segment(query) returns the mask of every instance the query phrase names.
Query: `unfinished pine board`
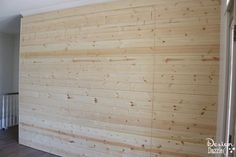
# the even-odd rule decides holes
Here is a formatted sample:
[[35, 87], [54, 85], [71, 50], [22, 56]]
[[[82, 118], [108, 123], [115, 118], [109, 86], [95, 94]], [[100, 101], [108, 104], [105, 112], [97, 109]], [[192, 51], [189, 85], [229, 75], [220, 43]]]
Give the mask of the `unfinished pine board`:
[[[219, 59], [218, 55], [219, 33], [219, 12], [220, 8], [216, 1], [212, 1], [213, 5], [205, 5], [201, 3], [204, 1], [178, 1], [174, 2], [170, 0], [165, 0], [162, 4], [155, 7], [156, 35], [155, 47], [159, 48], [164, 57], [161, 61], [159, 53], [155, 54], [154, 71], [161, 75], [154, 75], [154, 80], [165, 79], [165, 82], [157, 80], [154, 84], [153, 118], [152, 125], [152, 149], [161, 151], [159, 152], [152, 151], [152, 156], [196, 156], [208, 156], [205, 139], [207, 137], [214, 137], [216, 129], [216, 113], [218, 85], [218, 65]], [[199, 58], [197, 60], [181, 55], [183, 48], [191, 55], [195, 55]], [[205, 50], [205, 54], [199, 53], [201, 48]], [[159, 134], [160, 130], [165, 130], [165, 134]], [[172, 150], [176, 154], [169, 154], [168, 150]], [[192, 82], [186, 81], [189, 75]], [[215, 79], [216, 85], [212, 84]], [[210, 53], [216, 55], [211, 57]], [[203, 79], [205, 83], [201, 86]], [[194, 47], [191, 49], [186, 49], [189, 47]], [[197, 53], [195, 49], [200, 50]], [[215, 51], [215, 46], [218, 49]]]
[[20, 70], [20, 127], [19, 139], [20, 143], [41, 150], [66, 157], [183, 157], [203, 157], [208, 156], [205, 138], [209, 137], [214, 138], [216, 131], [217, 98], [219, 70], [219, 41], [220, 5], [218, 0], [120, 0], [112, 2], [68, 9], [24, 17], [21, 25]]

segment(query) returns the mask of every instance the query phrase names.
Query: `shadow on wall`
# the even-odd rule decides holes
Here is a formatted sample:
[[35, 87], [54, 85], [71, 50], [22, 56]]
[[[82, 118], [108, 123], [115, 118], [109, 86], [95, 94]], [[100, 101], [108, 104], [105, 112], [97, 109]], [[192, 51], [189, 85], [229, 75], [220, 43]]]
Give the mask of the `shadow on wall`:
[[12, 92], [18, 92], [18, 87], [19, 61], [19, 34], [14, 34], [0, 33], [0, 94], [2, 94]]
[[10, 16], [5, 17], [7, 16], [3, 17], [1, 15], [0, 20], [0, 32], [4, 33], [13, 34], [19, 34], [20, 32], [20, 23], [21, 15], [16, 15], [12, 16], [8, 17]]

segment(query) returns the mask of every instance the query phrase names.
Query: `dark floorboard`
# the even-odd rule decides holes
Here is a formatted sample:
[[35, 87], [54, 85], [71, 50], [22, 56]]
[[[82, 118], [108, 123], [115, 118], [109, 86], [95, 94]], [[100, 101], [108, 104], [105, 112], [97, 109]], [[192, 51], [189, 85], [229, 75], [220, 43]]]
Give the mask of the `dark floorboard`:
[[18, 140], [17, 142], [18, 136], [18, 129], [17, 127], [13, 127], [4, 131], [2, 130], [0, 130], [0, 157], [59, 157], [45, 152], [44, 152], [28, 147], [18, 144]]

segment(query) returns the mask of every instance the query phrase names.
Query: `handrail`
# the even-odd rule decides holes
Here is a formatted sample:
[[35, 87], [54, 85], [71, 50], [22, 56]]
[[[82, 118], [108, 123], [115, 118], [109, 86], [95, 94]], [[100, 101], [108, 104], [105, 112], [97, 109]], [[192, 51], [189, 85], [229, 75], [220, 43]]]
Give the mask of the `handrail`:
[[14, 95], [18, 95], [20, 93], [16, 92], [12, 92], [14, 93], [8, 93], [0, 94], [1, 96]]
[[19, 93], [17, 92], [13, 92], [15, 93], [6, 93], [2, 95], [0, 93], [0, 129], [7, 129], [9, 127], [14, 126], [18, 124], [18, 118], [19, 108], [18, 103]]

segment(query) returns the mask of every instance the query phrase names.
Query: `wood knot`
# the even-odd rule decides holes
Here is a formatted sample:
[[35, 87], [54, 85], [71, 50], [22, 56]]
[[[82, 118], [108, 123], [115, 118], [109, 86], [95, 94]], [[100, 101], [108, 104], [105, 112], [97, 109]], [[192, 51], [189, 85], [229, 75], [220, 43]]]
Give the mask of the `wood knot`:
[[67, 95], [67, 99], [71, 99], [72, 98], [68, 93]]
[[94, 98], [94, 102], [97, 103], [98, 102], [97, 98]]

